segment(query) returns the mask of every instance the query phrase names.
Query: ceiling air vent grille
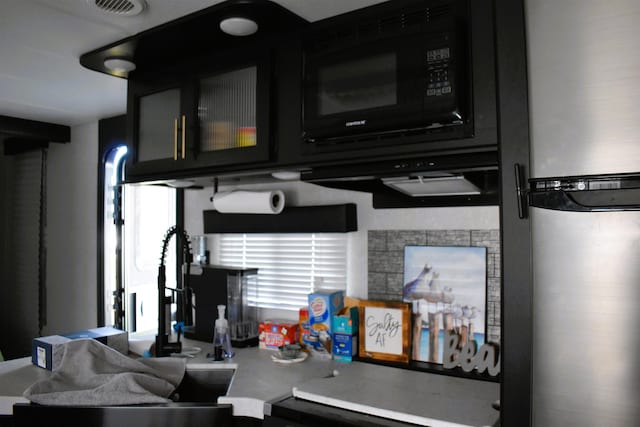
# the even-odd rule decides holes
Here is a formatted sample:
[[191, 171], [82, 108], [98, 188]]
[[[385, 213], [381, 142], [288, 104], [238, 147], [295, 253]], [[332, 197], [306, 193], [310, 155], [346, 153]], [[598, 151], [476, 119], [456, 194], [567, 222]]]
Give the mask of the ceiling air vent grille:
[[87, 0], [89, 4], [91, 4], [102, 11], [111, 14], [122, 16], [134, 16], [140, 14], [146, 7], [144, 0]]

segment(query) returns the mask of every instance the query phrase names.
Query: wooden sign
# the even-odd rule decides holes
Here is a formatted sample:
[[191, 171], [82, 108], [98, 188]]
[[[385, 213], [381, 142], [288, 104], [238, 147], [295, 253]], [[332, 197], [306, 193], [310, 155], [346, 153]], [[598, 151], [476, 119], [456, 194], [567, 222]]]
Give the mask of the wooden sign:
[[411, 319], [410, 304], [395, 302], [369, 301], [362, 301], [359, 311], [359, 357], [387, 361], [409, 363]]

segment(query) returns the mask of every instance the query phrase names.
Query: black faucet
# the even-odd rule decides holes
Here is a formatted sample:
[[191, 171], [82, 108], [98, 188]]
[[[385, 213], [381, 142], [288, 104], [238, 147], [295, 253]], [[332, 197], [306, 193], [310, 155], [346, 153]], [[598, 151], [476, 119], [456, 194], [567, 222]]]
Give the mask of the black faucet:
[[[176, 342], [169, 342], [169, 335], [166, 329], [166, 314], [165, 309], [171, 302], [172, 297], [165, 296], [165, 290], [168, 289], [178, 294], [179, 318], [176, 320], [182, 320], [184, 324], [189, 325], [192, 323], [191, 303], [191, 290], [188, 283], [188, 279], [190, 274], [190, 267], [192, 260], [192, 255], [189, 237], [185, 230], [177, 226], [173, 226], [166, 231], [162, 245], [162, 250], [158, 275], [158, 333], [155, 340], [155, 356], [160, 357], [168, 356], [174, 353], [180, 353], [182, 346], [180, 340], [180, 328], [178, 328], [178, 336]], [[186, 269], [183, 268], [183, 279], [181, 285], [179, 282], [177, 289], [167, 288], [166, 283], [165, 259], [168, 246], [170, 240], [173, 235], [177, 235], [178, 240], [178, 244], [182, 246], [182, 264]]]

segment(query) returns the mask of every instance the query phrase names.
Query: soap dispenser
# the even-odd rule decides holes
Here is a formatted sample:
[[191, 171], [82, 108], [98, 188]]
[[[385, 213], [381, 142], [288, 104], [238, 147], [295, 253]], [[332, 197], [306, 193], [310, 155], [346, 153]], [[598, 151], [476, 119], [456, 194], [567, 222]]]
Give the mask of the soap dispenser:
[[225, 316], [226, 305], [217, 305], [218, 313], [218, 318], [215, 322], [213, 343], [214, 347], [214, 360], [220, 361], [226, 358], [232, 358], [234, 355], [231, 345], [228, 322]]

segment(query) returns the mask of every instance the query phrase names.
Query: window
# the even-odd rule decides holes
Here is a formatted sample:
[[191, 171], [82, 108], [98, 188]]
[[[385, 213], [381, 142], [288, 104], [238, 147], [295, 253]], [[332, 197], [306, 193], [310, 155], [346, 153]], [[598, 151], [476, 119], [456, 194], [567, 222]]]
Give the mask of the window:
[[[154, 330], [158, 327], [158, 292], [157, 281], [162, 242], [166, 231], [176, 223], [176, 190], [168, 187], [147, 185], [126, 185], [124, 189], [124, 204], [123, 257], [124, 289], [127, 298], [125, 303], [127, 315], [126, 329], [130, 332], [146, 332]], [[175, 238], [169, 244], [166, 259], [166, 285], [171, 288], [176, 288], [176, 256]]]
[[320, 289], [346, 290], [347, 266], [347, 235], [342, 233], [321, 233], [319, 234], [222, 234], [217, 240], [216, 255], [220, 264], [237, 267], [259, 269], [257, 286], [248, 289], [249, 303], [261, 308], [271, 308], [289, 310], [296, 310], [308, 304], [307, 294]]

